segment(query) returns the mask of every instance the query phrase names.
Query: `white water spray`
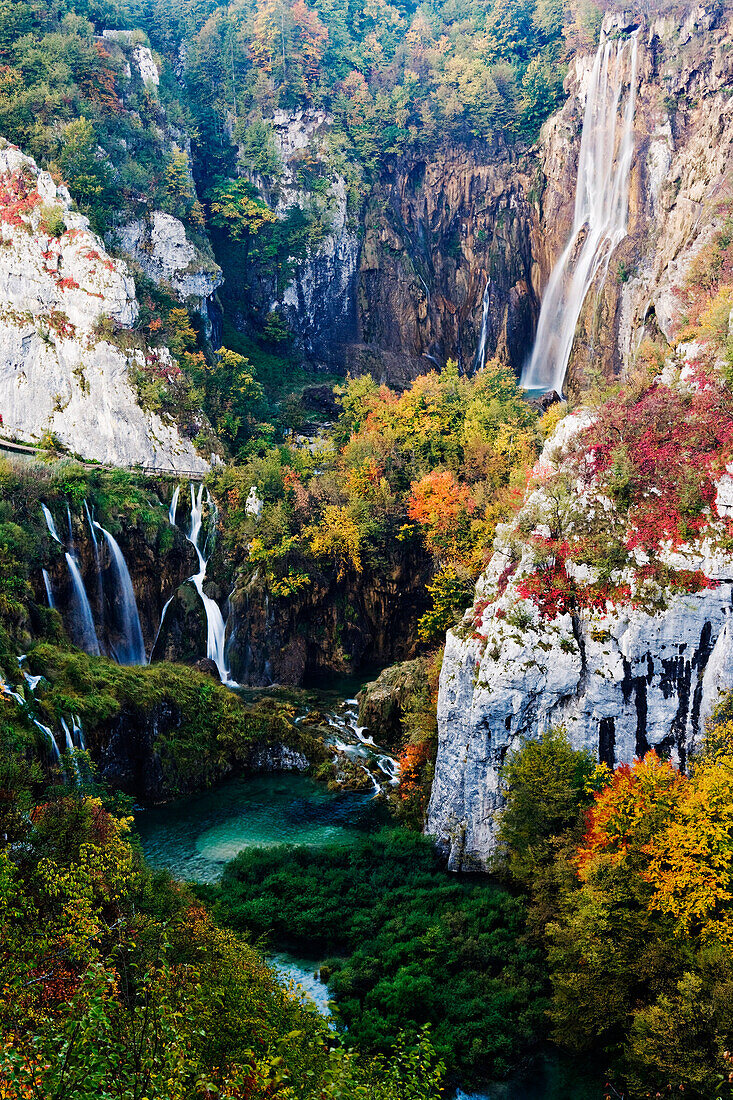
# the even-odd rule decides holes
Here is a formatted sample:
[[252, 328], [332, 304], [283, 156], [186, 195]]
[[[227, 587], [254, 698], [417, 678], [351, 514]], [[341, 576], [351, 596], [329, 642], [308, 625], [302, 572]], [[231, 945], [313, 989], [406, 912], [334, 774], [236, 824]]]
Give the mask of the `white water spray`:
[[71, 554], [67, 552], [65, 556], [73, 584], [74, 598], [80, 643], [80, 647], [86, 652], [92, 655], [100, 656], [100, 648], [95, 628], [91, 609], [79, 568], [77, 563]]
[[532, 357], [523, 374], [523, 388], [551, 390], [562, 393], [578, 320], [586, 295], [600, 274], [601, 286], [606, 274], [612, 253], [627, 233], [629, 179], [634, 147], [633, 128], [637, 78], [638, 30], [625, 40], [609, 41], [602, 32], [589, 83], [580, 147], [573, 228], [565, 249], [553, 270], [543, 300]]
[[[207, 657], [215, 662], [222, 682], [230, 686], [237, 686], [231, 675], [226, 663], [225, 650], [225, 625], [221, 611], [217, 603], [206, 594], [203, 587], [206, 576], [207, 560], [204, 556], [206, 548], [206, 538], [201, 549], [203, 498], [204, 487], [201, 483], [197, 494], [191, 484], [191, 527], [186, 537], [195, 549], [199, 563], [199, 572], [189, 578], [196, 589], [203, 603], [207, 622]], [[207, 495], [207, 503], [212, 506], [211, 498]]]
[[122, 551], [114, 537], [95, 520], [94, 525], [104, 536], [111, 554], [118, 585], [118, 599], [116, 603], [119, 613], [121, 643], [114, 649], [117, 662], [123, 665], [143, 665], [147, 663], [139, 615], [129, 571]]
[[52, 587], [50, 576], [45, 567], [42, 571], [49, 609], [55, 609], [55, 604]]
[[176, 485], [172, 498], [169, 510], [169, 521], [172, 526], [176, 526], [176, 515], [180, 492], [180, 485]]
[[41, 508], [46, 522], [47, 528], [52, 538], [62, 546], [62, 541], [58, 534], [53, 516], [48, 508], [45, 504], [41, 504]]

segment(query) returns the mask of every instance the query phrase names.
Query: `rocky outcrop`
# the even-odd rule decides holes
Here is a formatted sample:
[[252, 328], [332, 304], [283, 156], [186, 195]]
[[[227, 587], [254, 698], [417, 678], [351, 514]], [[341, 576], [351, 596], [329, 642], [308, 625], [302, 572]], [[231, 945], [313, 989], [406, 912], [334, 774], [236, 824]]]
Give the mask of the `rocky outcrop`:
[[202, 471], [209, 467], [171, 421], [141, 409], [128, 374], [138, 352], [126, 352], [111, 338], [115, 328], [130, 328], [138, 314], [134, 284], [124, 264], [111, 258], [85, 218], [74, 212], [67, 190], [56, 187], [49, 174], [39, 171], [34, 161], [7, 145], [0, 152], [0, 406], [5, 430], [23, 441], [38, 441], [49, 434], [72, 452], [104, 463]]
[[202, 314], [205, 310], [205, 303], [223, 282], [221, 270], [212, 257], [190, 241], [181, 220], [161, 211], [154, 211], [147, 217], [133, 221], [117, 229], [115, 235], [123, 252], [138, 264], [145, 274], [159, 285], [169, 285], [181, 299], [193, 298], [195, 307]]
[[[348, 209], [347, 185], [343, 176], [333, 172], [329, 164], [328, 133], [332, 120], [326, 112], [319, 110], [275, 110], [272, 121], [274, 144], [282, 169], [275, 186], [267, 188], [257, 176], [253, 181], [264, 187], [274, 209], [282, 218], [296, 207], [315, 214], [317, 221], [325, 225], [327, 231], [317, 245], [312, 246], [297, 267], [292, 280], [282, 293], [272, 295], [269, 305], [282, 313], [301, 353], [313, 368], [343, 367], [346, 346], [357, 338], [356, 283], [360, 245], [357, 226]], [[308, 191], [298, 181], [298, 171], [305, 160], [311, 169], [325, 174], [330, 183], [322, 194]]]
[[400, 746], [404, 737], [403, 722], [410, 701], [419, 696], [427, 676], [426, 658], [417, 658], [385, 668], [376, 680], [364, 685], [357, 697], [359, 705], [358, 720], [377, 743], [386, 747]]
[[[541, 484], [531, 491], [514, 522], [499, 529], [491, 563], [477, 586], [476, 601], [458, 628], [448, 633], [438, 701], [439, 746], [427, 826], [449, 856], [452, 868], [477, 869], [490, 865], [501, 803], [500, 770], [508, 752], [553, 726], [564, 726], [574, 747], [586, 748], [610, 765], [627, 762], [653, 748], [684, 766], [699, 741], [721, 690], [733, 684], [733, 554], [715, 541], [716, 524], [711, 523], [710, 535], [678, 551], [665, 551], [665, 560], [672, 570], [701, 570], [711, 586], [697, 591], [666, 591], [660, 609], [645, 609], [644, 603], [606, 601], [602, 609], [542, 615], [522, 584], [538, 567], [527, 541], [527, 531], [546, 532], [559, 502]], [[591, 421], [585, 413], [564, 418], [537, 466], [543, 479], [562, 466], [569, 441]], [[610, 507], [610, 502], [585, 500], [577, 489], [582, 508]], [[589, 567], [567, 563], [568, 572], [582, 580]]]
[[257, 686], [273, 684], [296, 685], [329, 674], [347, 675], [365, 667], [387, 664], [415, 656], [418, 619], [426, 608], [425, 584], [431, 574], [431, 564], [425, 556], [412, 551], [396, 556], [390, 567], [378, 576], [365, 569], [362, 574], [338, 580], [325, 575], [313, 576], [308, 587], [288, 598], [271, 597], [259, 577], [241, 578], [230, 598], [230, 609], [227, 624], [227, 657], [233, 676], [239, 683]]

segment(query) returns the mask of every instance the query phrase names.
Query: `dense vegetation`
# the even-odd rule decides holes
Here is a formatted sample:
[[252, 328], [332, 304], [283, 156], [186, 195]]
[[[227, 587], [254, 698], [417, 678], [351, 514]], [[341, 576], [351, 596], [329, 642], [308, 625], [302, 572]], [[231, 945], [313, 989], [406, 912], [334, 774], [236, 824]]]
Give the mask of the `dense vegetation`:
[[5, 1100], [177, 1100], [225, 1098], [232, 1100], [359, 1098], [434, 1100], [442, 1072], [424, 1035], [404, 1042], [386, 1057], [368, 1060], [345, 1051], [319, 1014], [281, 986], [256, 951], [240, 938], [219, 930], [186, 889], [149, 870], [131, 836], [127, 809], [91, 784], [48, 784], [20, 730], [3, 716], [0, 720], [0, 1027], [0, 1095]]
[[344, 848], [247, 850], [226, 866], [220, 888], [199, 888], [213, 904], [215, 919], [234, 929], [269, 936], [274, 944], [313, 954], [338, 956], [325, 963], [322, 971], [351, 1040], [368, 1051], [387, 1052], [402, 1031], [416, 1038], [428, 1023], [435, 1048], [450, 1067], [450, 1077], [465, 1086], [505, 1074], [536, 1040], [544, 1013], [540, 954], [521, 941], [525, 913], [522, 903], [483, 879], [460, 880], [446, 873], [430, 840], [405, 831], [387, 830]]
[[[505, 515], [536, 453], [536, 413], [524, 400], [509, 370], [493, 362], [474, 378], [462, 377], [454, 364], [416, 379], [402, 396], [374, 382], [370, 375], [350, 380], [338, 391], [342, 411], [332, 434], [315, 453], [306, 448], [282, 447], [222, 471], [214, 481], [215, 492], [227, 505], [223, 519], [225, 546], [243, 568], [244, 579], [256, 572], [274, 597], [287, 598], [308, 587], [320, 564], [342, 576], [357, 576], [365, 569], [379, 570], [398, 547], [419, 544], [434, 559], [438, 573], [430, 588], [434, 607], [420, 625], [425, 640], [436, 640], [464, 608], [497, 521]], [[250, 486], [256, 485], [265, 507], [257, 519], [246, 509]]]
[[561, 731], [527, 744], [509, 759], [503, 774], [508, 802], [500, 824], [504, 873], [529, 894], [531, 935], [546, 951], [551, 985], [549, 1014], [554, 1040], [578, 1056], [604, 1055], [619, 1093], [634, 1099], [677, 1092], [700, 1100], [731, 1095], [729, 1050], [733, 1033], [733, 976], [730, 951], [732, 921], [730, 832], [733, 801], [733, 706], [730, 695], [720, 704], [704, 746], [686, 775], [654, 752], [612, 772], [583, 752], [572, 751]]

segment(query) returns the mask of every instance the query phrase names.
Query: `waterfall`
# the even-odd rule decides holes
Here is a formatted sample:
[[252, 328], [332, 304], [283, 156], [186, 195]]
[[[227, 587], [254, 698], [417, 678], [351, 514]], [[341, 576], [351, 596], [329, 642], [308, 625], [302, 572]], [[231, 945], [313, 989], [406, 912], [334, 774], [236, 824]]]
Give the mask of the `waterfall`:
[[490, 276], [487, 281], [483, 296], [482, 305], [482, 321], [479, 340], [476, 352], [474, 359], [473, 368], [474, 373], [482, 370], [485, 366], [486, 348], [488, 337], [488, 331], [491, 281]]
[[[206, 538], [202, 550], [199, 544], [201, 540], [204, 485], [200, 484], [197, 494], [191, 484], [191, 521], [189, 533], [185, 536], [195, 549], [199, 563], [199, 572], [189, 578], [198, 592], [204, 606], [207, 623], [207, 657], [215, 663], [223, 683], [232, 686], [237, 685], [231, 678], [225, 657], [225, 625], [221, 611], [217, 603], [206, 594], [203, 587], [206, 576], [207, 560], [204, 556], [206, 549]], [[212, 505], [211, 499], [207, 494], [207, 502]]]
[[172, 526], [176, 526], [176, 515], [180, 492], [180, 485], [176, 485], [171, 502], [169, 510], [169, 521]]
[[96, 601], [98, 613], [98, 618], [103, 630], [104, 610], [105, 606], [104, 601], [104, 587], [99, 546], [93, 519], [87, 502], [85, 498], [83, 504], [92, 540], [94, 553], [96, 574]]
[[76, 617], [79, 630], [79, 643], [81, 648], [91, 655], [100, 655], [100, 648], [95, 628], [91, 609], [79, 568], [77, 562], [68, 551], [65, 555], [72, 581], [77, 614]]
[[55, 604], [50, 576], [45, 567], [42, 571], [46, 592], [49, 609], [55, 609]]
[[50, 511], [46, 505], [42, 503], [41, 508], [46, 522], [47, 528], [52, 538], [62, 546], [62, 541], [59, 536], [56, 528], [54, 519]]
[[634, 147], [633, 129], [637, 75], [638, 35], [638, 30], [627, 39], [609, 42], [603, 32], [589, 81], [580, 147], [573, 228], [565, 249], [553, 270], [543, 300], [533, 352], [522, 378], [523, 388], [562, 391], [578, 320], [587, 293], [600, 273], [602, 283], [614, 250], [627, 233], [629, 179]]
[[72, 522], [72, 518], [69, 504], [68, 501], [66, 505], [67, 519], [67, 524], [69, 536], [69, 546], [73, 553], [74, 547], [74, 538]]
[[94, 521], [96, 527], [104, 536], [110, 551], [117, 580], [118, 599], [115, 600], [115, 607], [118, 612], [121, 641], [115, 648], [115, 656], [118, 663], [125, 665], [141, 665], [147, 663], [138, 610], [129, 572], [122, 550], [112, 535], [98, 523]]
[[161, 632], [167, 611], [175, 596], [175, 592], [166, 602], [162, 610], [159, 625], [151, 650], [151, 660]]
[[56, 740], [52, 731], [38, 720], [34, 718], [32, 720], [35, 725], [44, 735], [50, 743], [55, 761], [58, 763], [60, 759], [60, 754]]

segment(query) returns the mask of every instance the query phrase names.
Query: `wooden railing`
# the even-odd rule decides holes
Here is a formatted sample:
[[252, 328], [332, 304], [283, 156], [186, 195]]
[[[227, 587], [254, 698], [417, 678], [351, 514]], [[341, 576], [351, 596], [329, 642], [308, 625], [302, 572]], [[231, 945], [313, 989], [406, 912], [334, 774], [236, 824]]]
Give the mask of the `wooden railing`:
[[[122, 469], [130, 473], [146, 476], [178, 480], [201, 481], [205, 478], [206, 472], [174, 468], [163, 468], [143, 466], [136, 466], [126, 467], [107, 464], [79, 461], [79, 464], [88, 469], [105, 469], [109, 470]], [[0, 451], [6, 451], [10, 453], [19, 453], [38, 457], [42, 455], [53, 454], [58, 458], [69, 457], [57, 452], [48, 451], [0, 437]]]

